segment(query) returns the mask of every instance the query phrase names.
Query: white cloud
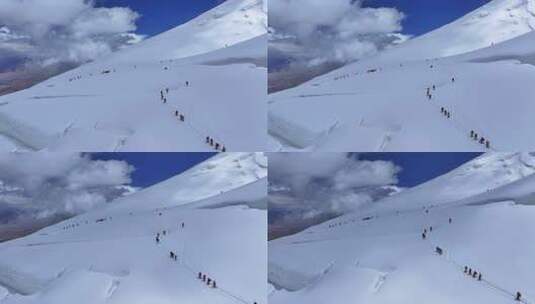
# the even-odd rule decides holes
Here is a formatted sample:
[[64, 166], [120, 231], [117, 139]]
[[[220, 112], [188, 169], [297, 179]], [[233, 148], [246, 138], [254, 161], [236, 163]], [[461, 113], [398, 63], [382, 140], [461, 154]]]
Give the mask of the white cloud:
[[271, 0], [269, 4], [270, 26], [275, 34], [271, 36], [273, 41], [281, 37], [286, 37], [284, 42], [272, 44], [271, 48], [283, 47], [290, 48], [284, 44], [292, 44], [300, 48], [300, 54], [292, 53], [293, 59], [315, 65], [333, 61], [338, 62], [347, 62], [371, 55], [400, 41], [405, 41], [407, 37], [398, 33], [403, 29], [401, 23], [404, 18], [404, 14], [394, 8], [371, 8], [363, 7], [361, 0]]
[[107, 161], [93, 160], [87, 155], [68, 153], [5, 153], [0, 155], [0, 213], [2, 208], [16, 208], [31, 213], [35, 216], [44, 217], [59, 213], [69, 213], [74, 214], [84, 212], [109, 202], [114, 199], [129, 193], [133, 190], [129, 186], [134, 168], [122, 161], [111, 160]]
[[329, 178], [335, 174], [339, 170], [349, 161], [346, 155], [342, 153], [271, 153], [269, 156], [269, 179], [279, 183], [289, 185], [296, 194], [302, 194], [313, 179], [324, 178]]
[[[126, 45], [141, 41], [143, 36], [135, 34], [136, 20], [141, 16], [129, 8], [118, 7], [110, 8], [96, 8], [93, 1], [81, 0], [2, 0], [0, 7], [0, 53], [11, 54], [10, 60], [16, 55], [20, 58], [29, 58], [30, 62], [44, 65], [62, 62], [84, 62], [105, 55]], [[7, 64], [0, 62], [0, 66]]]
[[334, 188], [338, 190], [342, 190], [359, 187], [380, 186], [395, 184], [398, 183], [397, 174], [401, 169], [392, 162], [382, 161], [368, 161], [360, 160], [347, 164], [342, 168], [332, 177], [333, 179]]
[[392, 162], [386, 161], [370, 161], [358, 159], [358, 154], [352, 153], [269, 153], [269, 183], [270, 225], [279, 229], [305, 228], [318, 222], [347, 213], [357, 211], [363, 206], [399, 191], [394, 185], [398, 183], [397, 175], [401, 169]]

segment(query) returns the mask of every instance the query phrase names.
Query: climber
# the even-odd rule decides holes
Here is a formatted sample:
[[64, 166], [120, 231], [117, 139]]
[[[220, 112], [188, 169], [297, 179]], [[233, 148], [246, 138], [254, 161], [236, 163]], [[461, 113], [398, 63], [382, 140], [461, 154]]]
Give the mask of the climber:
[[442, 248], [438, 247], [436, 247], [436, 250], [435, 250], [437, 254], [442, 255], [443, 253], [443, 252]]
[[443, 115], [444, 111], [444, 107], [441, 107], [441, 112]]
[[166, 93], [170, 92], [169, 91], [169, 88], [166, 88]]
[[164, 105], [166, 102], [167, 104], [167, 99], [165, 97], [163, 100]]
[[473, 278], [476, 278], [477, 274], [478, 274], [477, 271], [474, 271], [472, 275]]
[[203, 282], [207, 281], [206, 280], [206, 276], [204, 273], [202, 277]]
[[183, 123], [185, 120], [185, 116], [182, 114], [180, 114], [180, 119]]
[[482, 279], [482, 275], [483, 274], [479, 273], [478, 280], [481, 281]]
[[173, 257], [176, 262], [177, 260], [177, 256], [178, 255], [174, 254], [174, 257]]
[[476, 133], [474, 133], [474, 138], [477, 142], [478, 136], [478, 134]]
[[185, 227], [185, 223], [183, 222], [182, 221], [181, 227], [184, 228]]
[[449, 221], [449, 224], [453, 223], [452, 222], [452, 218], [450, 217], [448, 221]]
[[210, 142], [210, 138], [208, 135], [206, 138], [206, 143], [208, 144]]
[[455, 81], [455, 78], [453, 76], [452, 78], [452, 83], [456, 82]]
[[212, 280], [209, 278], [207, 280], [207, 285], [210, 285]]
[[434, 84], [433, 86], [433, 90], [436, 90], [436, 86]]
[[189, 85], [189, 81], [186, 81], [185, 83], [188, 88]]
[[156, 243], [158, 244], [160, 241], [160, 239], [158, 235], [156, 238]]
[[486, 148], [489, 149], [490, 149], [490, 144], [489, 140], [486, 140]]
[[214, 142], [212, 138], [210, 140], [210, 145], [213, 146], [214, 144]]
[[166, 234], [166, 230], [163, 230], [162, 234], [165, 236]]
[[202, 278], [202, 274], [200, 271], [198, 274], [198, 279], [201, 279]]
[[469, 268], [468, 273], [470, 275], [472, 275], [472, 270], [473, 269]]
[[179, 116], [179, 113], [177, 109], [175, 112], [175, 116]]
[[475, 133], [472, 129], [470, 132], [470, 137], [473, 138]]
[[224, 145], [222, 148], [222, 152], [226, 152], [226, 149]]
[[521, 301], [521, 294], [522, 293], [518, 292], [517, 291], [515, 300], [517, 301]]
[[217, 288], [216, 282], [214, 279], [212, 286], [212, 288]]
[[[468, 267], [466, 266], [464, 266], [464, 273], [467, 273], [468, 271]], [[199, 272], [199, 274], [200, 274], [200, 273]]]
[[220, 147], [219, 143], [216, 143], [215, 148], [217, 150], [219, 150], [219, 145]]
[[481, 144], [483, 144], [485, 142], [485, 138], [483, 137], [482, 136], [479, 142]]
[[429, 229], [430, 229], [430, 232], [432, 232], [432, 228], [433, 229], [431, 225]]
[[170, 252], [170, 258], [173, 259], [174, 259], [174, 254], [171, 250]]
[[426, 239], [426, 234], [424, 233], [422, 233], [422, 239], [426, 240], [424, 239]]
[[448, 112], [447, 117], [448, 118], [450, 118], [450, 114], [452, 113]]

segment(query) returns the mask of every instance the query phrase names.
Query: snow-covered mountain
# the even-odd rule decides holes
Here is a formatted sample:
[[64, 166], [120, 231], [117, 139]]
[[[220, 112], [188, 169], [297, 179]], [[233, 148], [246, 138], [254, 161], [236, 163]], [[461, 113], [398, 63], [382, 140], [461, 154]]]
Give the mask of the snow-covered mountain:
[[[533, 181], [533, 154], [488, 154], [469, 162], [447, 174], [427, 183], [392, 196], [370, 208], [340, 217], [313, 227], [294, 235], [269, 242], [269, 279], [272, 285], [269, 302], [277, 304], [342, 302], [348, 299], [360, 303], [414, 303], [422, 301], [441, 304], [452, 303], [512, 303], [517, 291], [522, 294], [523, 303], [532, 303], [535, 297], [535, 289], [530, 282], [535, 278], [532, 272], [535, 237], [529, 231], [535, 230], [533, 200], [525, 200], [528, 192], [532, 199], [535, 188]], [[482, 274], [481, 281], [464, 273], [464, 265]], [[442, 250], [442, 255], [437, 252], [437, 246]], [[494, 200], [488, 198], [494, 192]]]
[[489, 192], [525, 179], [535, 173], [535, 154], [531, 153], [487, 153], [443, 175], [415, 187], [402, 191], [397, 194], [384, 198], [362, 212], [378, 212], [387, 211], [420, 210], [431, 205], [438, 207], [445, 204], [453, 203], [457, 201]]
[[[532, 42], [535, 36], [530, 27], [535, 18], [532, 13], [535, 1], [513, 1], [495, 0], [476, 11], [444, 27], [367, 59], [346, 66], [294, 88], [270, 95], [268, 125], [273, 150], [364, 151], [528, 151], [535, 148], [535, 139], [530, 135], [533, 124], [530, 113], [534, 110], [531, 96], [535, 95], [535, 87], [528, 85], [535, 80], [535, 46]], [[478, 141], [471, 138], [470, 131], [477, 133]], [[485, 140], [483, 144], [478, 143], [482, 136]], [[443, 56], [459, 54], [451, 57]]]
[[111, 56], [108, 60], [114, 64], [122, 61], [128, 63], [134, 61], [154, 61], [184, 58], [217, 50], [266, 34], [267, 30], [267, 1], [259, 0], [230, 0], [207, 12], [184, 24], [129, 48]]
[[[173, 178], [112, 203], [106, 208], [84, 214], [41, 230], [27, 237], [0, 244], [0, 303], [7, 304], [112, 303], [175, 303], [179, 301], [187, 303], [266, 303], [266, 199], [267, 176], [265, 155], [251, 153], [221, 154]], [[216, 288], [210, 287], [197, 278], [199, 271], [216, 280]], [[170, 258], [170, 250], [177, 254], [177, 261]], [[160, 243], [156, 242], [156, 234], [160, 232]]]
[[[15, 150], [119, 151], [214, 151], [216, 147], [228, 151], [264, 151], [266, 141], [266, 45], [266, 5], [260, 0], [229, 0], [185, 24], [133, 46], [50, 79], [29, 89], [0, 97], [0, 150], [8, 151]], [[213, 145], [206, 143], [206, 136], [214, 141]]]
[[487, 47], [503, 42], [530, 32], [535, 28], [535, 0], [494, 0], [455, 21], [429, 33], [408, 41], [381, 54], [382, 60], [404, 61], [439, 58], [461, 54]]

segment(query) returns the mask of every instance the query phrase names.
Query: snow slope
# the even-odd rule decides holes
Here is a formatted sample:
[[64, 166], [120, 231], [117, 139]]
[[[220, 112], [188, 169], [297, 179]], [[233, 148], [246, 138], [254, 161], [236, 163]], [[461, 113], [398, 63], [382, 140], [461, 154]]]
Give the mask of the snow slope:
[[429, 33], [411, 40], [381, 55], [384, 60], [389, 58], [397, 62], [401, 57], [408, 61], [451, 56], [469, 52], [503, 42], [532, 31], [535, 27], [535, 0], [494, 0], [455, 21]]
[[[507, 1], [495, 0], [473, 13], [440, 29], [367, 59], [346, 66], [292, 89], [269, 95], [268, 129], [272, 139], [269, 146], [276, 150], [366, 151], [528, 151], [535, 148], [535, 140], [530, 136], [532, 121], [530, 113], [534, 110], [532, 100], [535, 90], [530, 84], [535, 80], [535, 32], [527, 32], [533, 18], [531, 14], [535, 1]], [[478, 48], [487, 47], [469, 53], [451, 57], [442, 56], [461, 52], [457, 51], [442, 53], [437, 50], [446, 50], [444, 44], [462, 47], [463, 53]], [[489, 141], [489, 148], [472, 139], [469, 134], [472, 130]], [[488, 43], [480, 43], [479, 35], [497, 41], [508, 38], [514, 38], [488, 47]], [[498, 26], [506, 33], [499, 39], [491, 35], [494, 26]], [[466, 39], [466, 35], [474, 38], [475, 44], [461, 43], [455, 39]], [[450, 112], [449, 120], [441, 112], [441, 107]], [[507, 15], [507, 23], [497, 16]], [[427, 88], [430, 88], [431, 100], [427, 96]], [[487, 15], [478, 19], [478, 15]], [[515, 130], [512, 137], [510, 130]]]
[[[535, 289], [531, 283], [535, 277], [532, 273], [535, 236], [528, 232], [535, 229], [533, 221], [535, 210], [532, 205], [517, 204], [516, 199], [491, 201], [473, 200], [469, 203], [444, 204], [439, 208], [429, 208], [427, 213], [422, 208], [414, 209], [414, 195], [405, 195], [401, 192], [393, 205], [376, 209], [373, 217], [365, 216], [359, 212], [343, 216], [310, 228], [301, 233], [269, 242], [269, 280], [276, 288], [269, 296], [269, 303], [343, 303], [349, 299], [356, 303], [387, 303], [406, 304], [424, 301], [432, 303], [514, 303], [514, 294], [519, 290], [522, 294], [524, 303], [533, 303], [535, 299]], [[505, 184], [505, 178], [498, 174], [492, 176], [490, 172], [506, 172], [505, 166], [511, 168], [510, 185], [530, 180], [533, 185], [533, 174], [523, 177], [523, 163], [529, 155], [493, 154], [482, 157], [434, 181], [432, 185], [418, 187], [420, 198], [432, 202], [438, 197], [461, 195], [441, 193], [458, 191], [467, 196], [481, 191], [490, 184]], [[464, 274], [464, 265], [482, 273], [481, 281]], [[472, 186], [472, 191], [458, 183], [462, 172], [466, 174], [465, 183]], [[435, 252], [437, 245], [444, 251], [442, 256]], [[427, 230], [426, 238], [422, 239], [423, 229]], [[440, 187], [443, 192], [435, 193]]]
[[[206, 136], [210, 137], [227, 151], [263, 151], [266, 143], [266, 54], [265, 13], [262, 0], [231, 0], [183, 25], [102, 59], [57, 76], [26, 90], [0, 97], [0, 150], [11, 151], [14, 145], [18, 150], [117, 151], [212, 151], [216, 148], [206, 143]], [[176, 114], [185, 115], [182, 122]], [[166, 101], [161, 100], [163, 89]]]
[[[361, 212], [383, 212], [387, 210], [393, 211], [420, 210], [431, 206], [438, 207], [487, 193], [493, 192], [497, 190], [531, 178], [535, 172], [535, 153], [487, 153], [443, 175], [415, 187], [402, 191], [397, 194], [384, 198]], [[433, 193], [432, 197], [428, 193]]]
[[182, 58], [214, 51], [266, 34], [267, 30], [267, 1], [259, 0], [233, 0], [225, 1], [217, 7], [203, 14], [184, 24], [152, 38], [143, 43], [131, 47], [111, 56], [108, 62], [115, 64], [122, 61], [128, 63], [134, 61], [156, 61]]
[[[113, 203], [106, 208], [84, 214], [46, 228], [30, 236], [0, 244], [0, 303], [5, 304], [118, 303], [230, 303], [266, 303], [266, 204], [260, 205], [257, 201], [266, 199], [266, 180], [265, 157], [260, 154], [221, 154], [185, 173]], [[217, 288], [212, 288], [196, 278], [199, 271], [217, 281]], [[163, 208], [157, 203], [164, 195], [169, 195], [167, 207]], [[186, 190], [190, 193], [186, 199], [173, 197]], [[169, 251], [174, 251], [178, 257], [176, 262], [169, 258]], [[187, 177], [197, 179], [197, 183], [186, 183]], [[161, 242], [157, 244], [154, 237], [161, 232]]]

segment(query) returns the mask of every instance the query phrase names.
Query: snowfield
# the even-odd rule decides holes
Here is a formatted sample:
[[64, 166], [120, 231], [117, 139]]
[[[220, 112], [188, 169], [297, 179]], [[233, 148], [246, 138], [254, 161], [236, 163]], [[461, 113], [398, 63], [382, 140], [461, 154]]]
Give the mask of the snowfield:
[[[267, 14], [262, 0], [231, 0], [174, 29], [63, 74], [50, 79], [26, 90], [0, 97], [0, 151], [26, 150], [73, 151], [216, 151], [264, 151], [266, 143], [266, 78]], [[206, 136], [213, 140], [212, 146], [206, 142]]]
[[[527, 151], [535, 149], [535, 140], [531, 134], [533, 122], [531, 114], [535, 109], [532, 100], [535, 90], [531, 83], [535, 82], [535, 34], [531, 31], [535, 22], [535, 0], [495, 0], [462, 18], [437, 30], [385, 51], [377, 55], [346, 66], [291, 89], [269, 95], [268, 126], [271, 138], [269, 145], [272, 150], [339, 151]], [[471, 131], [477, 134], [477, 141], [471, 136]]]
[[[365, 209], [326, 222], [294, 235], [269, 242], [269, 281], [276, 289], [269, 295], [269, 302], [277, 304], [294, 303], [342, 303], [348, 300], [358, 303], [387, 303], [406, 304], [424, 301], [432, 303], [513, 303], [516, 292], [522, 292], [522, 303], [533, 303], [535, 295], [532, 255], [535, 251], [535, 236], [523, 232], [535, 229], [532, 219], [535, 215], [533, 196], [525, 196], [528, 192], [532, 194], [535, 184], [533, 177], [535, 156], [531, 154], [514, 154], [490, 153], [482, 156], [438, 178], [380, 201]], [[465, 266], [478, 273], [475, 278], [464, 273]], [[442, 250], [442, 254], [437, 253], [437, 246]], [[521, 183], [523, 187], [514, 186]]]
[[[217, 303], [240, 304], [266, 303], [267, 218], [266, 205], [267, 170], [265, 155], [250, 153], [232, 153], [218, 155], [173, 178], [112, 203], [108, 207], [84, 214], [41, 230], [27, 237], [0, 244], [0, 304], [120, 303]], [[198, 279], [198, 271], [216, 282], [216, 288]], [[177, 254], [176, 261], [170, 258], [170, 250]], [[160, 242], [155, 241], [159, 232]]]

